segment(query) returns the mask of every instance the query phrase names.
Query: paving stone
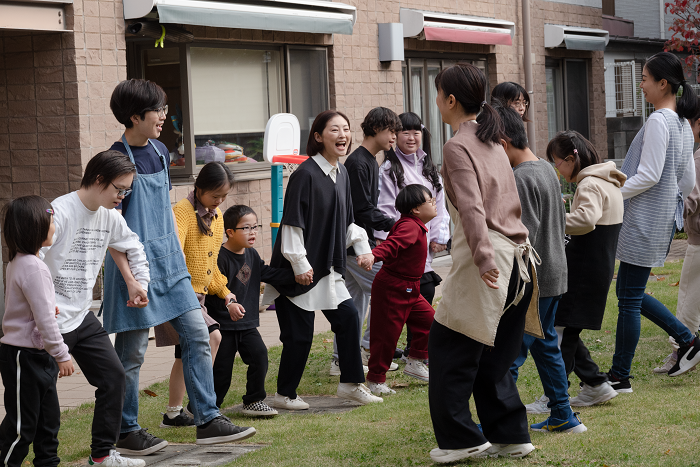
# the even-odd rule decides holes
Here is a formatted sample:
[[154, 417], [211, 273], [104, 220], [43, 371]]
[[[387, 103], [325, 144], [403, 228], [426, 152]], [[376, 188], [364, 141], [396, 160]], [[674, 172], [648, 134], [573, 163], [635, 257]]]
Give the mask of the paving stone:
[[[361, 404], [334, 396], [305, 396], [301, 395], [302, 399], [310, 405], [310, 408], [306, 410], [290, 410], [275, 408], [280, 414], [285, 413], [300, 415], [334, 413], [338, 413], [347, 412], [361, 406]], [[242, 403], [223, 410], [223, 414], [232, 414], [241, 415]], [[275, 396], [266, 397], [265, 402], [271, 406]]]
[[145, 460], [147, 466], [162, 467], [183, 467], [192, 466], [213, 467], [223, 465], [232, 461], [239, 457], [266, 446], [260, 445], [239, 445], [235, 444], [223, 445], [202, 446], [190, 444], [170, 444], [164, 449], [156, 453], [146, 456], [136, 456], [128, 455], [129, 458]]

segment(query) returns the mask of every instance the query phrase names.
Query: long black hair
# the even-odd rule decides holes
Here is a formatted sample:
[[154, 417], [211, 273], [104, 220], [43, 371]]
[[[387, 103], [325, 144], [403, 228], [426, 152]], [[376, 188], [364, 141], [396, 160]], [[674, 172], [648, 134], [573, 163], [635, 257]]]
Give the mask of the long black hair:
[[491, 105], [484, 100], [487, 86], [487, 81], [483, 72], [471, 64], [460, 63], [441, 70], [435, 78], [435, 85], [438, 91], [442, 91], [444, 97], [454, 96], [466, 114], [477, 114], [477, 122], [479, 126], [476, 132], [477, 138], [484, 143], [488, 142], [499, 145], [504, 133], [503, 126], [499, 115]]
[[686, 81], [682, 63], [677, 56], [669, 52], [661, 52], [654, 55], [648, 59], [645, 65], [646, 69], [655, 81], [667, 80], [674, 95], [678, 92], [679, 88], [683, 87], [683, 92], [676, 106], [676, 112], [680, 118], [692, 118], [696, 112], [698, 103], [698, 99], [696, 94]]
[[[431, 152], [431, 135], [427, 128], [423, 125], [419, 116], [412, 112], [406, 112], [399, 115], [402, 126], [401, 131], [422, 131], [422, 144], [423, 150], [426, 154], [423, 160], [422, 176], [431, 182], [436, 192], [442, 191], [442, 186], [440, 182], [438, 171], [432, 159]], [[385, 153], [385, 157], [389, 164], [389, 173], [391, 178], [401, 190], [405, 185], [404, 169], [393, 148]]]
[[208, 162], [200, 171], [194, 183], [194, 208], [196, 215], [199, 230], [203, 235], [207, 235], [211, 232], [210, 228], [199, 215], [197, 206], [200, 202], [197, 195], [204, 192], [214, 191], [227, 185], [233, 187], [234, 177], [229, 168], [222, 162]]

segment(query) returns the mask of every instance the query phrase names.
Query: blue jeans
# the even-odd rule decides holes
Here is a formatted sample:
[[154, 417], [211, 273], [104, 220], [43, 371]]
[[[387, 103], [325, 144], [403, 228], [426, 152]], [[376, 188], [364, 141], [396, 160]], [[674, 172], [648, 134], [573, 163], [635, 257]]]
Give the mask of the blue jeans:
[[[216, 395], [214, 389], [211, 353], [209, 342], [209, 333], [199, 308], [175, 317], [170, 322], [180, 337], [184, 378], [196, 426], [204, 424], [220, 415], [216, 402]], [[148, 346], [149, 329], [141, 329], [119, 333], [116, 335], [115, 349], [126, 373], [126, 387], [120, 433], [127, 433], [141, 429], [138, 423], [139, 372]]]
[[549, 399], [548, 406], [551, 410], [551, 416], [557, 419], [567, 419], [571, 416], [572, 412], [569, 402], [568, 385], [568, 380], [561, 352], [558, 346], [558, 336], [554, 327], [556, 310], [561, 296], [547, 297], [539, 299], [540, 320], [543, 327], [544, 339], [539, 339], [528, 334], [524, 335], [520, 350], [520, 353], [510, 369], [513, 378], [517, 381], [518, 369], [525, 361], [529, 350], [533, 357], [544, 389], [544, 393]]
[[677, 319], [660, 301], [645, 293], [645, 289], [652, 267], [643, 267], [621, 262], [617, 275], [616, 290], [618, 301], [619, 312], [617, 324], [616, 345], [612, 365], [612, 373], [619, 378], [629, 378], [633, 359], [640, 335], [641, 323], [640, 314], [647, 318], [671, 336], [682, 346], [689, 345], [694, 337], [690, 330]]

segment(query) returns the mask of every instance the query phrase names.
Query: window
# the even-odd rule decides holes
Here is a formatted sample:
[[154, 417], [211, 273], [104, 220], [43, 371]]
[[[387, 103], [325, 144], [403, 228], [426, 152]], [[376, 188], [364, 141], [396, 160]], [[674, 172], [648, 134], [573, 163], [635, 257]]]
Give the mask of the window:
[[418, 58], [408, 58], [403, 65], [404, 110], [416, 113], [421, 119], [430, 132], [431, 136], [431, 155], [434, 162], [439, 167], [442, 163], [442, 147], [447, 140], [452, 137], [452, 130], [450, 126], [443, 123], [436, 103], [437, 91], [434, 84], [436, 75], [443, 69], [458, 63], [471, 63], [482, 70], [486, 75], [486, 60], [461, 60], [456, 59], [446, 60]]
[[565, 129], [574, 130], [589, 138], [590, 131], [588, 85], [588, 68], [586, 60], [566, 60], [562, 61], [546, 60], [546, 83], [548, 134], [550, 139], [554, 137], [556, 133]]
[[130, 55], [129, 76], [149, 79], [161, 85], [168, 95], [169, 113], [160, 138], [171, 152], [171, 176], [176, 179], [185, 179], [195, 175], [205, 162], [201, 149], [209, 144], [225, 150], [227, 164], [233, 171], [240, 172], [239, 179], [256, 178], [255, 172], [269, 171], [269, 164], [263, 161], [262, 155], [264, 132], [268, 119], [276, 113], [289, 112], [297, 116], [301, 128], [300, 153], [304, 154], [311, 125], [316, 115], [329, 107], [327, 49], [322, 47], [284, 46], [242, 46], [200, 43], [186, 44], [166, 44], [165, 48], [154, 49], [150, 43], [135, 41], [128, 44]]

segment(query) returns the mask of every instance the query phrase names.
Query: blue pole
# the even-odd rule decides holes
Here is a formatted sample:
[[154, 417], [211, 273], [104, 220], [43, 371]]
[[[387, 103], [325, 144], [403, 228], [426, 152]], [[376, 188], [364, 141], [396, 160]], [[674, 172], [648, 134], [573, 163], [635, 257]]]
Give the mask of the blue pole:
[[271, 218], [272, 244], [274, 246], [282, 217], [283, 205], [283, 165], [271, 165], [271, 200], [272, 204], [271, 209]]

